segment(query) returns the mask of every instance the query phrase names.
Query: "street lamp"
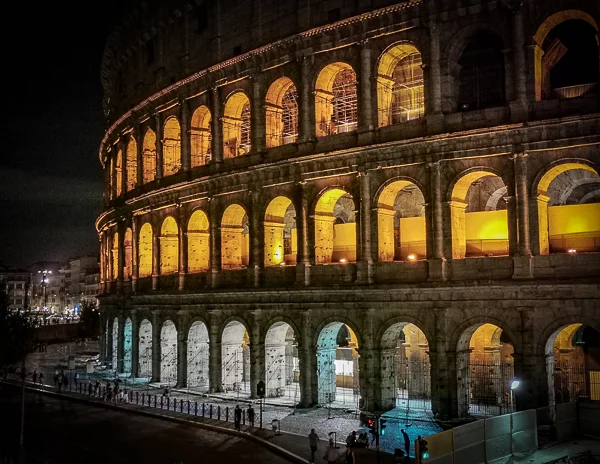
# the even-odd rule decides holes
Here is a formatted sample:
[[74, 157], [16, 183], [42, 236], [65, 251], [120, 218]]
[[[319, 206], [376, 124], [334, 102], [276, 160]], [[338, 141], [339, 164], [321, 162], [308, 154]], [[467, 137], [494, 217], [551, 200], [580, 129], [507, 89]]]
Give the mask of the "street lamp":
[[514, 400], [513, 396], [514, 394], [514, 390], [518, 388], [520, 384], [519, 380], [514, 379], [511, 383], [510, 388], [510, 408], [511, 412], [514, 412]]
[[[43, 309], [44, 313], [45, 313], [47, 306], [47, 285], [49, 281], [48, 276], [49, 274], [53, 274], [51, 270], [45, 270], [41, 271], [38, 271], [39, 274], [42, 274], [42, 278], [41, 282], [42, 284], [43, 300]], [[44, 319], [46, 318], [46, 314], [44, 314]]]

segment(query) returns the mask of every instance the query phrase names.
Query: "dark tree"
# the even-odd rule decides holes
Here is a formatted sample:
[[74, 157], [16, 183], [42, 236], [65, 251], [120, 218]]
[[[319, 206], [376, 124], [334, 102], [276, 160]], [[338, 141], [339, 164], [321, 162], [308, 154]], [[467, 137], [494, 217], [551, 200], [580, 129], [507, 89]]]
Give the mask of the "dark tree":
[[95, 303], [84, 300], [80, 306], [81, 311], [80, 314], [80, 324], [81, 332], [80, 336], [84, 337], [95, 338], [99, 336], [100, 324], [99, 313]]
[[23, 360], [27, 354], [33, 350], [34, 344], [34, 330], [32, 325], [22, 313], [18, 312], [11, 312], [8, 307], [8, 300], [6, 290], [5, 283], [0, 281], [0, 369], [4, 370], [7, 367], [15, 365]]

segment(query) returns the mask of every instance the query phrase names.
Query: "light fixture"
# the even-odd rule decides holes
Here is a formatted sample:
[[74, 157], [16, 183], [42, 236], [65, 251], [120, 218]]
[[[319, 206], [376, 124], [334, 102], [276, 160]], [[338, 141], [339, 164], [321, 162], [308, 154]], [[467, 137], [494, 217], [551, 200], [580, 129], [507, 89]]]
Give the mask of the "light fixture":
[[282, 263], [281, 261], [279, 265], [281, 266], [285, 266], [286, 265], [284, 260], [283, 262], [282, 260]]
[[568, 250], [568, 253], [573, 254], [574, 254], [578, 251], [577, 250], [572, 248]]
[[341, 263], [346, 263], [347, 261], [347, 259], [346, 258], [342, 258], [338, 261]]
[[417, 259], [417, 255], [413, 253], [412, 253], [407, 256], [408, 260], [413, 261]]
[[510, 385], [511, 390], [514, 390], [519, 387], [520, 383], [520, 381], [518, 380], [513, 380], [511, 383], [511, 387]]

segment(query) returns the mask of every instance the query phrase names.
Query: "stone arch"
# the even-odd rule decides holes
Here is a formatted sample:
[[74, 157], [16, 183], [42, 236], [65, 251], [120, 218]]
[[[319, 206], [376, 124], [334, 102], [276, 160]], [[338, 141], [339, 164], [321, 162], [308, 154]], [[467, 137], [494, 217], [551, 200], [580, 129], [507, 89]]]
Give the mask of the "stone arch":
[[452, 259], [460, 259], [472, 256], [496, 256], [508, 254], [508, 219], [506, 202], [499, 202], [495, 204], [502, 208], [494, 211], [486, 210], [490, 206], [489, 199], [500, 188], [506, 187], [500, 173], [492, 169], [478, 167], [463, 172], [457, 177], [450, 187], [448, 196], [451, 218], [452, 244]]
[[137, 182], [137, 143], [135, 138], [131, 134], [127, 142], [126, 168], [127, 177], [126, 182], [126, 190], [129, 191], [133, 190], [136, 186]]
[[117, 280], [119, 273], [118, 268], [119, 270], [119, 261], [118, 257], [119, 253], [119, 233], [115, 230], [112, 235], [111, 258], [111, 264], [112, 262], [111, 271], [111, 280]]
[[535, 196], [539, 232], [537, 239], [540, 254], [563, 253], [572, 251], [579, 252], [595, 252], [600, 251], [600, 203], [578, 204], [568, 205], [560, 204], [561, 195], [558, 199], [552, 198], [554, 193], [560, 193], [567, 187], [577, 183], [577, 178], [590, 177], [599, 180], [598, 169], [586, 160], [570, 159], [554, 163], [548, 166], [537, 175], [533, 185]]
[[156, 134], [152, 129], [148, 128], [143, 139], [142, 161], [143, 175], [143, 185], [153, 181], [156, 176]]
[[181, 130], [179, 122], [175, 116], [171, 116], [165, 120], [163, 131], [164, 131], [163, 138], [163, 176], [166, 177], [177, 173], [181, 167]]
[[391, 179], [379, 189], [377, 197], [378, 249], [378, 258], [381, 262], [425, 259], [427, 257], [426, 238], [425, 201], [422, 189], [411, 180], [403, 179]]
[[248, 217], [244, 208], [238, 204], [232, 204], [227, 207], [223, 214], [221, 221], [221, 243], [222, 265], [223, 269], [239, 268], [248, 265], [249, 255], [249, 240]]
[[456, 347], [457, 351], [457, 363], [458, 401], [459, 417], [499, 415], [514, 411], [514, 405], [509, 385], [514, 378], [514, 362], [513, 355], [515, 347], [509, 334], [502, 336], [503, 331], [500, 326], [492, 323], [475, 321], [480, 318], [474, 318], [461, 325]]
[[295, 218], [296, 212], [292, 201], [283, 195], [273, 198], [267, 207], [264, 219], [265, 255], [264, 260], [265, 266], [290, 265], [295, 265], [297, 260], [297, 244], [296, 223]]
[[111, 364], [113, 370], [116, 371], [118, 367], [118, 360], [119, 362], [118, 356], [119, 334], [119, 320], [116, 316], [113, 321], [112, 328], [112, 351], [111, 356], [112, 366]]
[[265, 373], [266, 397], [282, 397], [293, 404], [297, 404], [300, 399], [299, 377], [300, 373], [299, 368], [298, 346], [297, 339], [298, 335], [294, 330], [291, 325], [283, 321], [278, 321], [270, 325], [265, 335]]
[[323, 264], [337, 262], [343, 263], [356, 261], [356, 242], [355, 205], [352, 195], [338, 186], [321, 191], [316, 202], [314, 211], [315, 239], [315, 264]]
[[266, 121], [266, 146], [269, 148], [295, 142], [298, 135], [298, 95], [297, 90], [292, 80], [287, 77], [281, 77], [272, 83], [267, 92], [265, 99]]
[[397, 321], [387, 326], [380, 339], [381, 373], [381, 390], [382, 406], [386, 409], [392, 409], [398, 407], [405, 409], [420, 409], [431, 410], [431, 382], [429, 352], [430, 348], [428, 340], [424, 332], [415, 324], [403, 321]]
[[125, 260], [124, 267], [124, 279], [127, 280], [131, 279], [132, 275], [133, 267], [133, 255], [132, 251], [133, 239], [132, 229], [128, 227], [125, 231], [123, 244], [124, 248], [124, 256]]
[[173, 386], [177, 383], [177, 365], [178, 361], [177, 344], [177, 328], [173, 320], [167, 317], [162, 323], [160, 335], [160, 352], [161, 356], [160, 363], [160, 373], [159, 378], [161, 383]]
[[207, 106], [201, 105], [194, 112], [191, 119], [190, 136], [191, 166], [192, 168], [204, 165], [209, 163], [212, 157], [211, 150], [212, 137], [211, 126], [211, 122], [212, 118], [210, 110]]
[[209, 268], [210, 258], [210, 241], [209, 220], [207, 215], [202, 209], [196, 209], [192, 214], [188, 222], [187, 232], [188, 238], [188, 272], [193, 273], [205, 271]]
[[176, 220], [171, 216], [167, 216], [164, 220], [161, 227], [160, 244], [160, 275], [175, 273], [179, 271], [179, 230]]
[[187, 337], [187, 377], [188, 387], [198, 391], [205, 392], [209, 390], [210, 369], [209, 354], [209, 334], [207, 326], [205, 322], [197, 319], [189, 326]]
[[123, 183], [123, 152], [121, 148], [118, 148], [116, 156], [115, 171], [116, 193], [117, 198], [122, 194], [123, 190], [122, 191]]
[[229, 95], [225, 102], [222, 121], [223, 126], [224, 158], [232, 158], [247, 154], [251, 151], [251, 132], [250, 109], [250, 101], [246, 94], [242, 91], [236, 91]]
[[[599, 29], [597, 22], [591, 15], [583, 11], [571, 9], [557, 12], [549, 16], [541, 23], [533, 37], [534, 49], [535, 91], [536, 101], [554, 97], [551, 95], [550, 76], [551, 68], [560, 60], [567, 51], [566, 47], [562, 44], [560, 40], [556, 41], [556, 38], [546, 45], [545, 43], [549, 35], [554, 28], [568, 21], [577, 20], [585, 22], [598, 33]], [[562, 96], [567, 98], [582, 95], [592, 89], [590, 88], [581, 88], [575, 93]], [[598, 47], [598, 37], [596, 36], [596, 44]], [[596, 53], [596, 61], [598, 58]]]
[[357, 94], [357, 80], [355, 71], [349, 64], [342, 62], [335, 62], [327, 65], [320, 70], [315, 85], [316, 136], [324, 136], [356, 130], [358, 119]]
[[424, 93], [422, 60], [420, 52], [413, 44], [406, 42], [391, 44], [378, 59], [377, 88], [378, 116], [379, 127], [405, 122], [422, 117], [424, 113]]
[[132, 324], [132, 320], [128, 317], [124, 324], [124, 347], [123, 351], [124, 355], [123, 364], [123, 372], [127, 374], [132, 374], [132, 332], [133, 328]]
[[139, 328], [139, 337], [138, 348], [139, 358], [138, 377], [145, 378], [151, 379], [153, 375], [152, 366], [153, 352], [152, 354], [153, 346], [153, 337], [152, 324], [148, 319], [144, 318], [141, 322]]
[[146, 222], [141, 227], [139, 235], [139, 246], [138, 250], [139, 256], [139, 277], [148, 277], [152, 275], [153, 269], [153, 231], [150, 223]]
[[240, 318], [234, 317], [228, 319], [224, 325], [221, 334], [221, 375], [222, 383], [221, 388], [224, 393], [233, 392], [237, 395], [247, 397], [250, 395], [250, 345], [251, 341], [247, 324]]

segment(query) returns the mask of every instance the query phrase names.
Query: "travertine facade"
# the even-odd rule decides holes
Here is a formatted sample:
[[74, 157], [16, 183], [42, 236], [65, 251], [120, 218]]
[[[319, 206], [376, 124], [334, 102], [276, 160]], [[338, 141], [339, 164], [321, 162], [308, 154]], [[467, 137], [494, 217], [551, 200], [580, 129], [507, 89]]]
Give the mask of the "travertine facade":
[[[581, 0], [526, 1], [333, 1], [237, 1], [145, 3], [121, 21], [109, 39], [104, 58], [105, 109], [110, 126], [99, 149], [106, 175], [105, 210], [97, 220], [101, 249], [103, 356], [119, 370], [185, 386], [193, 375], [199, 384], [216, 391], [246, 380], [254, 397], [258, 380], [270, 380], [269, 352], [298, 358], [300, 402], [305, 405], [327, 402], [345, 380], [331, 370], [341, 328], [348, 327], [348, 366], [358, 355], [358, 391], [364, 408], [375, 410], [394, 406], [389, 377], [390, 350], [403, 346], [402, 357], [422, 361], [417, 376], [430, 375], [417, 390], [430, 396], [432, 411], [445, 418], [465, 415], [477, 392], [469, 364], [480, 358], [504, 367], [523, 383], [516, 393], [517, 409], [537, 407], [554, 400], [553, 386], [555, 340], [562, 329], [577, 323], [600, 331], [600, 181], [600, 117], [598, 99], [598, 3]], [[241, 373], [226, 368], [233, 358]], [[323, 372], [336, 374], [337, 380], [326, 380]]]

